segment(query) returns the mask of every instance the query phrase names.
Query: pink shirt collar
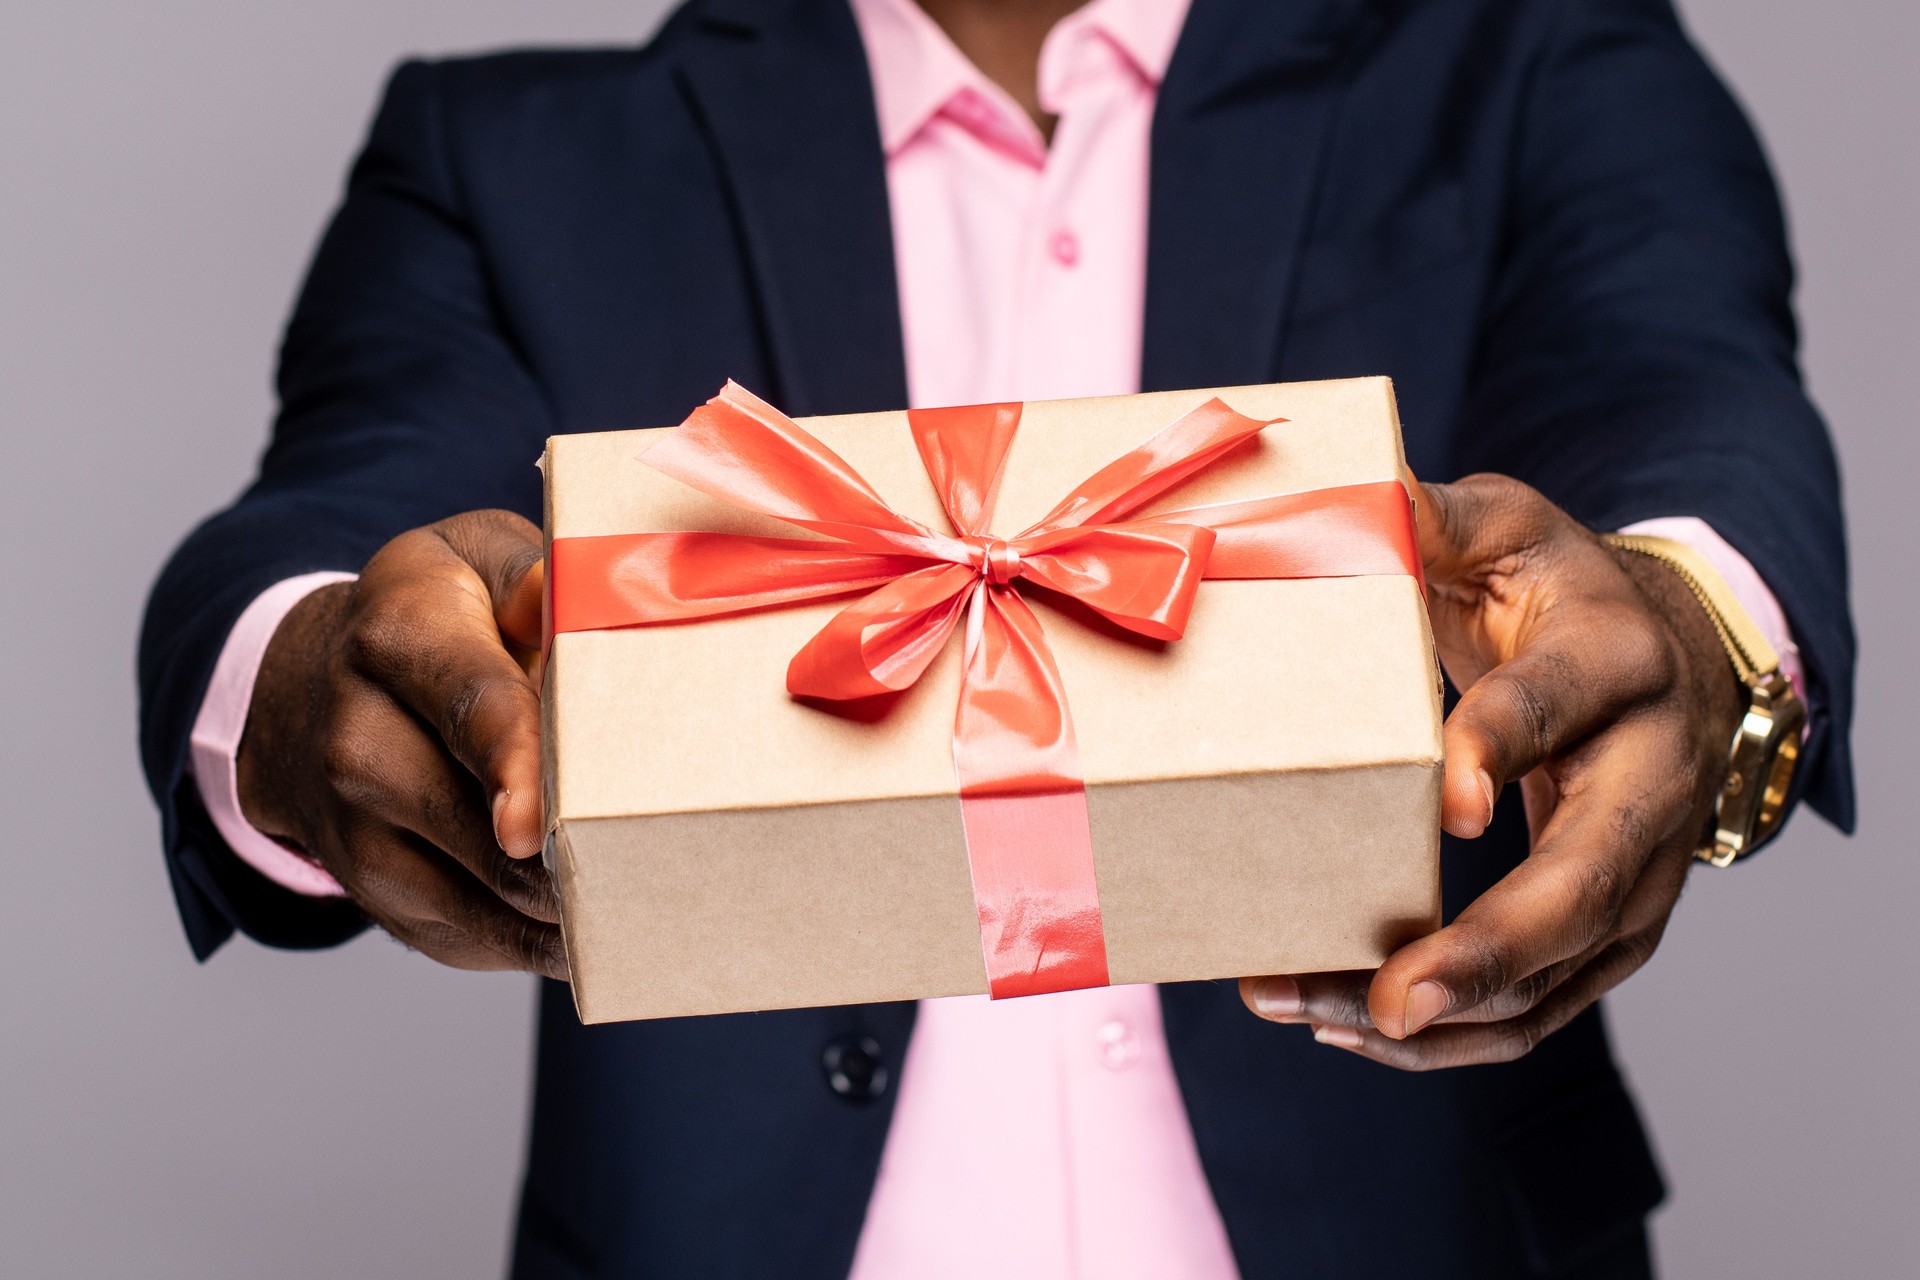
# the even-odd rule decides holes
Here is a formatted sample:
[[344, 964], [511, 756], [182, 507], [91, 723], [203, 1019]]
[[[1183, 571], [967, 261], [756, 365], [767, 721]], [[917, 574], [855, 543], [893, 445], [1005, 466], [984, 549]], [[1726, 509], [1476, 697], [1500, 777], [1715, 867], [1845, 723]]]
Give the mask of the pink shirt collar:
[[[983, 119], [969, 119], [969, 103], [990, 105], [998, 130], [1018, 135], [999, 139], [1037, 165], [1046, 151], [1037, 129], [1009, 95], [972, 65], [931, 18], [912, 0], [850, 0], [867, 47], [883, 146], [892, 158], [941, 113], [954, 113], [978, 132], [987, 127]], [[1082, 72], [1081, 52], [1090, 40], [1105, 42], [1146, 83], [1157, 88], [1169, 64], [1191, 0], [1093, 0], [1061, 20], [1047, 36], [1039, 66], [1041, 102], [1056, 109], [1070, 80]], [[984, 115], [974, 104], [971, 115]]]

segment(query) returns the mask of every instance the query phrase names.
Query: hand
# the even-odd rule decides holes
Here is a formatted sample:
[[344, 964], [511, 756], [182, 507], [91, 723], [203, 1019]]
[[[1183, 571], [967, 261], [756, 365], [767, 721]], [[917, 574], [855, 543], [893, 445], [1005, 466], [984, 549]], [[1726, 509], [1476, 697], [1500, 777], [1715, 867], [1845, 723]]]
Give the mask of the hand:
[[1484, 475], [1423, 489], [1418, 522], [1432, 622], [1441, 659], [1462, 697], [1446, 723], [1442, 826], [1457, 837], [1478, 838], [1491, 822], [1495, 798], [1510, 781], [1521, 784], [1532, 840], [1531, 856], [1444, 928], [1397, 951], [1376, 971], [1242, 979], [1242, 998], [1263, 1018], [1314, 1025], [1316, 1039], [1412, 1071], [1518, 1058], [1644, 964], [1656, 947], [1685, 880], [1728, 761], [1729, 744], [1744, 707], [1740, 687], [1709, 618], [1678, 575], [1649, 559], [1614, 551], [1532, 488], [1508, 478]]
[[448, 965], [473, 969], [523, 969], [565, 980], [567, 968], [552, 885], [538, 859], [543, 837], [538, 694], [529, 670], [540, 643], [541, 537], [534, 525], [507, 511], [466, 513], [399, 536], [374, 555], [357, 582], [325, 587], [307, 597], [282, 621], [264, 656], [238, 758], [240, 804], [249, 823], [315, 856], [371, 918], [403, 942]]

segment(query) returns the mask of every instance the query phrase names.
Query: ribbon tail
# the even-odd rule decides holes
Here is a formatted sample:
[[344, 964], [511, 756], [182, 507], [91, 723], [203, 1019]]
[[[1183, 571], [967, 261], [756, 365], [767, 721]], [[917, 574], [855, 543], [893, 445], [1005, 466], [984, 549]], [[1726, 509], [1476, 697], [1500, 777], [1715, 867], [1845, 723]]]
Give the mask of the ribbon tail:
[[1424, 588], [1423, 571], [1410, 497], [1399, 481], [1381, 481], [1159, 513], [1153, 519], [1213, 529], [1216, 539], [1205, 569], [1206, 578], [1291, 578], [1408, 575]]
[[967, 846], [990, 994], [995, 999], [1108, 985], [1109, 977], [1084, 780], [1062, 684], [1036, 615], [1014, 591], [979, 584], [971, 594], [964, 677], [953, 742]]

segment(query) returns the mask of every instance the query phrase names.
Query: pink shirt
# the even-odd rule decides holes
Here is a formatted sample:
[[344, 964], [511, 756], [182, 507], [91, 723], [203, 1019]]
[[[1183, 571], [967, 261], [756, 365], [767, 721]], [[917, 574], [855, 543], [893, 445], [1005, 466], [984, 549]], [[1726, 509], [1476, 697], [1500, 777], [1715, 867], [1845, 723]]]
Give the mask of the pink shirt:
[[[970, 64], [912, 0], [853, 0], [872, 73], [887, 170], [910, 399], [914, 407], [1137, 392], [1144, 308], [1149, 139], [1155, 97], [1187, 10], [1186, 0], [1096, 0], [1061, 21], [1045, 40], [1039, 63], [1040, 103], [1059, 120], [1050, 146], [1013, 99]], [[1165, 1044], [1156, 989], [1128, 986], [995, 1003], [982, 997], [923, 1001], [900, 1079], [896, 1110], [853, 1270], [854, 1280], [1079, 1280], [1227, 1280], [1238, 1273], [1202, 1170]]]
[[[886, 158], [910, 397], [915, 406], [1124, 393], [1137, 390], [1144, 305], [1150, 123], [1156, 96], [1189, 0], [1095, 0], [1062, 20], [1045, 40], [1038, 73], [1042, 105], [1060, 119], [1050, 148], [1015, 102], [969, 63], [912, 0], [851, 0], [870, 64]], [[1155, 989], [1132, 986], [990, 1004], [983, 997], [924, 1002], [902, 1071], [895, 1114], [853, 1270], [854, 1280], [1042, 1280], [1227, 1280], [1237, 1273], [1197, 1155], [1167, 1051]], [[340, 892], [323, 870], [251, 828], [239, 812], [233, 765], [259, 660], [280, 619], [308, 591], [344, 575], [313, 575], [278, 584], [244, 613], [225, 646], [193, 734], [193, 768], [210, 814], [238, 855], [275, 880], [305, 894]], [[1782, 612], [1751, 566], [1699, 519], [1673, 517], [1633, 528], [1693, 542], [1718, 565], [1799, 681], [1799, 665]]]

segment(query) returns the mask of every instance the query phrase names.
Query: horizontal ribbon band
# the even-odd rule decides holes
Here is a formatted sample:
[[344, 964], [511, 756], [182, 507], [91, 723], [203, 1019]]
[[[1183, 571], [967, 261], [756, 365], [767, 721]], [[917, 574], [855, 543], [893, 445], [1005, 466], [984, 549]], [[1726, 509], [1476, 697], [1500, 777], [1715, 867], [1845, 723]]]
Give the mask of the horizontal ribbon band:
[[904, 691], [920, 678], [964, 623], [963, 674], [952, 749], [989, 988], [994, 998], [1106, 985], [1108, 969], [1082, 770], [1064, 690], [1038, 618], [1017, 588], [1024, 581], [1071, 597], [1125, 629], [1162, 642], [1182, 637], [1202, 579], [1421, 575], [1411, 506], [1404, 486], [1389, 480], [1131, 517], [1271, 426], [1211, 399], [1085, 480], [1031, 528], [1004, 540], [986, 532], [1022, 406], [1003, 404], [909, 411], [909, 427], [952, 529], [943, 534], [892, 510], [854, 469], [792, 420], [732, 382], [642, 457], [647, 464], [708, 496], [811, 532], [815, 538], [776, 538], [700, 532], [653, 532], [553, 539], [548, 575], [554, 633], [677, 623], [857, 594], [790, 661], [786, 685], [793, 696], [842, 701]]

